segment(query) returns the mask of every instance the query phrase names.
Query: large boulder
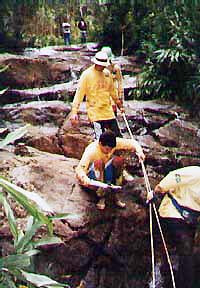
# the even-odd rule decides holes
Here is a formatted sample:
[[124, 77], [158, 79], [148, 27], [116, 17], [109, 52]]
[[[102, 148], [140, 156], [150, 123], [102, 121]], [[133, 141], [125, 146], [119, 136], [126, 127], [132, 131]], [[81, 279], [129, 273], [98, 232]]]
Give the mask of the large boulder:
[[7, 58], [0, 58], [0, 65], [7, 67], [1, 74], [0, 82], [1, 86], [5, 87], [9, 87], [11, 89], [17, 89], [15, 88], [21, 89], [47, 86], [51, 83], [55, 83], [61, 81], [65, 81], [70, 79], [71, 73], [70, 66], [65, 63], [49, 63], [47, 59], [34, 59], [22, 56], [7, 56]]
[[[134, 176], [134, 180], [125, 185], [121, 196], [127, 204], [127, 209], [121, 210], [113, 204], [112, 194], [108, 196], [106, 209], [102, 211], [97, 210], [96, 205], [97, 200], [94, 193], [85, 190], [79, 186], [75, 177], [75, 169], [84, 149], [93, 138], [92, 130], [86, 114], [85, 103], [81, 104], [80, 115], [80, 127], [73, 127], [67, 119], [71, 108], [60, 101], [45, 102], [39, 101], [34, 103], [15, 105], [6, 105], [0, 108], [1, 118], [1, 127], [0, 134], [3, 139], [9, 132], [30, 122], [27, 135], [17, 141], [6, 150], [0, 151], [0, 161], [1, 173], [13, 182], [27, 190], [39, 193], [57, 213], [69, 213], [67, 219], [54, 221], [54, 233], [63, 239], [64, 245], [41, 246], [41, 254], [35, 259], [38, 272], [50, 274], [69, 284], [74, 288], [82, 278], [86, 281], [87, 287], [103, 287], [116, 288], [128, 285], [132, 287], [147, 287], [151, 279], [151, 261], [149, 237], [149, 211], [146, 205], [146, 191], [141, 166], [134, 154], [126, 154], [126, 168]], [[160, 180], [169, 171], [185, 165], [200, 165], [199, 136], [199, 127], [198, 122], [192, 122], [187, 111], [170, 103], [165, 104], [154, 101], [130, 101], [125, 104], [127, 120], [135, 139], [140, 142], [146, 155], [145, 165], [152, 189]], [[0, 234], [3, 239], [12, 239], [4, 213], [2, 214]], [[15, 214], [19, 217], [18, 222], [23, 229], [27, 216], [16, 205]], [[124, 119], [118, 115], [119, 123], [124, 137], [130, 138]], [[10, 250], [4, 240], [0, 244], [2, 251]], [[158, 240], [157, 253], [160, 260], [162, 249]], [[197, 262], [199, 261], [198, 250], [195, 245]], [[157, 243], [158, 236], [155, 229], [154, 234]], [[197, 232], [196, 243], [199, 244], [199, 237]]]
[[[106, 287], [118, 287], [127, 281], [127, 278], [130, 272], [132, 275], [129, 280], [130, 285], [134, 285], [138, 282], [138, 287], [148, 280], [148, 273], [150, 269], [150, 257], [148, 229], [148, 214], [145, 205], [145, 191], [143, 179], [136, 179], [132, 186], [125, 187], [121, 196], [127, 204], [126, 210], [121, 210], [115, 206], [110, 194], [107, 200], [107, 208], [103, 211], [97, 210], [96, 205], [97, 200], [93, 192], [86, 191], [80, 187], [75, 178], [75, 168], [78, 162], [76, 159], [69, 158], [59, 155], [46, 153], [27, 147], [28, 154], [23, 156], [16, 155], [11, 152], [0, 151], [0, 161], [1, 169], [9, 167], [5, 172], [6, 176], [14, 183], [30, 191], [36, 192], [46, 200], [54, 212], [59, 213], [69, 213], [69, 215], [64, 221], [54, 220], [54, 233], [63, 239], [63, 245], [45, 246], [41, 248], [42, 254], [35, 259], [37, 271], [41, 273], [50, 273], [52, 277], [59, 277], [63, 280], [62, 275], [72, 275], [68, 281], [74, 288], [83, 277], [87, 283], [88, 287], [97, 287], [101, 283]], [[5, 237], [5, 231], [9, 237], [9, 228], [4, 221], [4, 229], [0, 231], [1, 237]], [[21, 227], [26, 226], [22, 224], [23, 213], [22, 213], [19, 220]], [[138, 281], [137, 279], [142, 272], [144, 280]], [[116, 278], [116, 275], [120, 275], [120, 284]]]
[[[0, 104], [6, 104], [40, 99], [41, 100], [71, 100], [74, 96], [77, 86], [77, 81], [80, 77], [81, 73], [92, 64], [91, 59], [97, 51], [98, 45], [94, 43], [89, 43], [86, 45], [73, 45], [69, 47], [46, 47], [39, 49], [26, 49], [23, 55], [2, 54], [0, 57], [0, 66], [6, 68], [1, 73], [0, 81], [1, 87], [8, 89], [0, 95]], [[125, 97], [129, 100], [129, 94], [137, 85], [136, 76], [130, 76], [132, 72], [136, 75], [139, 71], [136, 57], [120, 56], [122, 57], [115, 57], [114, 61], [121, 65], [122, 72], [124, 76], [123, 82]]]
[[[134, 136], [142, 145], [146, 154], [146, 162], [154, 170], [159, 171], [163, 174], [172, 169], [190, 164], [199, 165], [199, 140], [200, 134], [197, 122], [192, 122], [187, 112], [179, 107], [170, 103], [165, 104], [154, 101], [125, 101], [126, 118]], [[77, 127], [72, 126], [68, 118], [71, 109], [70, 105], [67, 105], [61, 101], [37, 101], [26, 104], [6, 105], [0, 108], [2, 127], [7, 128], [7, 132], [15, 129], [28, 123], [31, 124], [26, 135], [23, 140], [27, 145], [32, 146], [40, 150], [60, 154], [64, 154], [65, 156], [80, 159], [85, 148], [94, 138], [93, 128], [87, 118], [85, 102], [80, 105], [80, 123]], [[118, 112], [118, 119], [121, 131], [125, 137], [129, 138], [130, 136], [123, 117]], [[130, 169], [134, 171], [131, 167], [129, 163]]]

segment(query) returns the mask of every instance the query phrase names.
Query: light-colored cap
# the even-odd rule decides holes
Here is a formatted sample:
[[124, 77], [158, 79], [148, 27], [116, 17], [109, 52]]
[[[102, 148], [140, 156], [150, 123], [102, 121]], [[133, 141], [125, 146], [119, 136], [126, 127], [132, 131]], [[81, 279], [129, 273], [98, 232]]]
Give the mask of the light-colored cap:
[[112, 60], [110, 59], [114, 58], [114, 56], [112, 52], [112, 50], [109, 46], [106, 46], [102, 47], [101, 51], [106, 53], [109, 59]]
[[64, 22], [62, 24], [63, 27], [70, 27], [72, 25], [68, 24], [70, 23]]
[[94, 64], [106, 67], [109, 65], [109, 60], [107, 54], [104, 52], [101, 51], [97, 52], [93, 58], [91, 60]]

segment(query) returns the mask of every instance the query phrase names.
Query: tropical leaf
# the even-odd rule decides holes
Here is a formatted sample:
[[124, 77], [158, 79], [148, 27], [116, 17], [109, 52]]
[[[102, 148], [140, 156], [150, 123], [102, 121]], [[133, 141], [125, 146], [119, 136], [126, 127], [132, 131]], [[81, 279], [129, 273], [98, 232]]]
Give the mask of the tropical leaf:
[[15, 242], [14, 245], [16, 245], [16, 243], [20, 241], [24, 236], [24, 234], [23, 230], [19, 229], [21, 230], [18, 230], [18, 237]]
[[18, 231], [14, 215], [12, 210], [6, 199], [3, 194], [4, 193], [0, 193], [0, 201], [3, 205], [5, 210], [6, 215], [8, 219], [10, 229], [12, 234], [15, 239], [19, 238], [18, 237]]
[[1, 183], [6, 185], [17, 192], [23, 195], [28, 199], [34, 201], [37, 205], [37, 206], [41, 208], [41, 210], [48, 212], [53, 213], [53, 211], [52, 209], [46, 201], [38, 194], [34, 192], [30, 192], [8, 181], [2, 177], [0, 175], [0, 186], [1, 184]]
[[37, 241], [35, 241], [33, 242], [33, 246], [36, 248], [43, 245], [59, 244], [63, 243], [63, 241], [58, 237], [45, 237]]
[[9, 65], [4, 65], [6, 66], [1, 66], [0, 69], [0, 73], [1, 73], [8, 69], [9, 67]]
[[[4, 279], [3, 283], [4, 281], [3, 285], [1, 284], [0, 283], [0, 288], [5, 288], [3, 287], [10, 288], [17, 288], [17, 287], [14, 282], [12, 278], [8, 273], [4, 273]], [[7, 286], [4, 286], [4, 282], [5, 284]]]
[[[4, 283], [0, 282], [0, 288], [8, 288], [8, 287], [7, 283]], [[16, 286], [13, 287], [16, 288]]]
[[4, 89], [0, 91], [0, 95], [2, 95], [9, 89], [7, 88]]
[[0, 141], [0, 149], [1, 149], [7, 145], [14, 142], [15, 140], [19, 139], [25, 135], [26, 132], [27, 134], [27, 128], [31, 125], [27, 124], [26, 126], [22, 127], [19, 128], [12, 132], [8, 134], [4, 140]]
[[30, 257], [34, 256], [40, 253], [42, 251], [35, 249], [31, 249], [33, 250], [29, 250], [24, 253], [26, 255]]
[[29, 246], [30, 244], [30, 242], [32, 238], [35, 234], [36, 232], [42, 224], [41, 221], [37, 221], [32, 225], [31, 229], [30, 229], [25, 233], [24, 237], [21, 238], [20, 241], [17, 242], [15, 246], [18, 253], [22, 253], [28, 244]]
[[49, 288], [47, 287], [52, 288], [54, 287], [59, 288], [66, 287], [66, 284], [58, 283], [57, 281], [53, 280], [50, 278], [44, 275], [40, 275], [32, 273], [27, 272], [23, 270], [21, 270], [21, 272], [24, 278], [29, 282], [33, 284], [37, 287], [44, 287]]
[[14, 254], [16, 255], [11, 255], [4, 257], [0, 258], [0, 270], [4, 268], [4, 269], [6, 268], [10, 270], [17, 268], [19, 269], [27, 267], [30, 265], [30, 257], [27, 255], [23, 254]]
[[17, 186], [4, 179], [0, 175], [0, 186], [1, 186], [14, 197], [16, 201], [24, 207], [32, 216], [40, 221], [44, 224], [46, 224], [51, 234], [53, 233], [53, 228], [51, 220], [45, 215], [43, 213], [39, 211], [37, 206], [30, 202], [27, 196], [27, 195], [31, 196], [32, 193], [28, 192], [20, 187]]

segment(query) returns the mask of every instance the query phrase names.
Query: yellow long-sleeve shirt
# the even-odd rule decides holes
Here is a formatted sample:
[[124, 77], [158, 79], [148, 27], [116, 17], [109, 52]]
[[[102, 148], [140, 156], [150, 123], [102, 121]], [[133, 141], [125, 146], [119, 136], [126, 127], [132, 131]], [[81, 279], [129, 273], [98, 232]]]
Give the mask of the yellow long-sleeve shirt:
[[[174, 189], [174, 193], [171, 193], [180, 205], [190, 208], [197, 211], [200, 211], [200, 167], [196, 166], [189, 166], [187, 167], [181, 168], [173, 171], [169, 173], [166, 177], [162, 179], [159, 185], [164, 191], [168, 191], [170, 189]], [[159, 208], [159, 212], [160, 216], [165, 217], [178, 218], [182, 218], [180, 214], [177, 210], [172, 203], [171, 199], [166, 194], [163, 199]]]
[[139, 143], [135, 140], [130, 139], [116, 138], [116, 146], [112, 149], [110, 153], [107, 154], [103, 153], [101, 149], [100, 150], [99, 140], [97, 140], [88, 145], [85, 150], [79, 163], [76, 169], [76, 176], [80, 183], [80, 184], [85, 185], [85, 186], [90, 185], [90, 180], [87, 175], [89, 171], [89, 168], [92, 163], [97, 160], [101, 160], [106, 164], [111, 158], [113, 154], [116, 150], [125, 150], [134, 151], [139, 152], [137, 151], [142, 151], [142, 149]]
[[85, 95], [86, 99], [86, 106], [89, 120], [92, 122], [103, 120], [115, 119], [115, 116], [111, 104], [111, 97], [117, 105], [118, 99], [113, 80], [110, 74], [107, 74], [102, 71], [95, 70], [95, 64], [87, 69], [83, 72], [80, 78], [79, 83], [72, 105], [72, 115], [77, 114], [78, 110], [79, 110], [80, 104], [83, 100]]
[[112, 63], [111, 65], [104, 69], [105, 74], [106, 73], [110, 72], [114, 82], [114, 86], [116, 90], [118, 98], [124, 100], [123, 82], [123, 79], [120, 66], [118, 64], [114, 64]]

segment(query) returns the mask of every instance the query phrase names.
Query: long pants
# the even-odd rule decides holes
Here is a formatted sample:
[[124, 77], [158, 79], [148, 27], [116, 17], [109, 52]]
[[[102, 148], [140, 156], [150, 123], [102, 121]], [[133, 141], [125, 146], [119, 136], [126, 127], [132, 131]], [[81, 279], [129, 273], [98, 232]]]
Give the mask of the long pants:
[[70, 33], [64, 33], [64, 44], [66, 45], [70, 45], [71, 41], [70, 37]]
[[115, 185], [117, 180], [121, 175], [124, 159], [120, 156], [115, 156], [111, 159], [104, 165], [102, 161], [100, 160], [95, 161], [90, 167], [89, 171], [88, 176], [90, 179], [103, 181], [104, 183], [111, 184]]
[[[178, 263], [178, 268], [174, 269], [175, 279], [176, 288], [192, 288], [194, 278], [193, 249], [194, 239], [196, 227], [193, 225], [186, 224], [183, 220], [179, 219], [171, 218], [161, 218], [161, 222], [163, 229], [164, 234], [167, 236], [166, 239], [167, 244], [170, 244], [171, 252], [170, 255], [175, 255], [177, 259]], [[172, 284], [171, 275], [169, 269], [169, 265], [165, 256], [163, 264], [161, 268], [161, 273], [163, 277], [164, 281], [164, 288], [171, 288]], [[175, 251], [173, 254], [171, 251]]]
[[95, 139], [99, 139], [100, 135], [107, 130], [109, 130], [113, 131], [114, 134], [115, 132], [116, 137], [122, 137], [118, 123], [116, 119], [111, 119], [109, 120], [104, 120], [93, 122], [93, 126], [95, 135]]
[[[104, 166], [104, 164], [102, 160], [96, 160], [90, 167], [88, 175], [89, 178], [94, 180], [98, 180], [108, 184], [119, 185], [123, 184], [122, 183], [122, 171], [124, 159], [120, 156], [114, 156], [113, 158], [108, 161]], [[99, 198], [107, 196], [104, 189], [98, 188], [100, 189], [96, 189], [96, 194]], [[119, 197], [118, 196], [116, 193], [115, 194], [115, 198]]]
[[81, 43], [86, 43], [87, 32], [84, 30], [85, 31], [81, 31]]

